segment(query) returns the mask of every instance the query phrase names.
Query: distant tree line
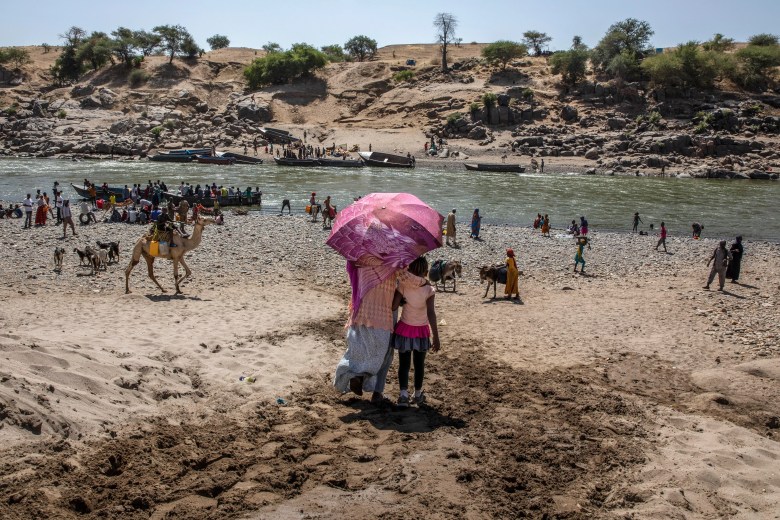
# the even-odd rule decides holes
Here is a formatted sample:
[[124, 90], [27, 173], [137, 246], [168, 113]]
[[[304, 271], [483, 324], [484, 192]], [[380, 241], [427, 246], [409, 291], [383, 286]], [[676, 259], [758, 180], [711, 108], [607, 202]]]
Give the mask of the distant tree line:
[[[153, 27], [152, 31], [134, 30], [124, 27], [120, 27], [108, 34], [98, 31], [88, 34], [83, 28], [73, 26], [61, 37], [65, 42], [60, 55], [50, 70], [56, 82], [75, 81], [87, 70], [96, 70], [108, 64], [123, 63], [127, 68], [138, 67], [145, 57], [159, 53], [169, 56], [169, 64], [176, 56], [195, 57], [203, 53], [203, 49], [199, 47], [187, 29], [179, 25], [162, 25]], [[230, 45], [227, 37], [216, 35], [206, 41], [214, 48]]]

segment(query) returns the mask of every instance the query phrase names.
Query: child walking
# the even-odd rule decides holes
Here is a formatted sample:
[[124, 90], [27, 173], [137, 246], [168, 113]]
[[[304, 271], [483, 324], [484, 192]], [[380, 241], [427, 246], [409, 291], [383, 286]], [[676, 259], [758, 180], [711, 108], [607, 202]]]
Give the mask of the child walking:
[[[393, 304], [394, 311], [404, 302], [401, 317], [394, 330], [393, 347], [398, 350], [399, 358], [398, 374], [400, 393], [397, 404], [399, 408], [407, 408], [411, 401], [408, 389], [410, 365], [414, 362], [414, 395], [413, 402], [418, 405], [423, 404], [426, 399], [423, 391], [424, 363], [426, 354], [429, 349], [436, 353], [440, 348], [436, 314], [434, 306], [435, 290], [430, 284], [419, 286], [402, 282], [395, 294]], [[408, 271], [415, 276], [425, 277], [428, 271], [428, 262], [423, 256], [409, 264]], [[434, 339], [431, 343], [431, 332]]]

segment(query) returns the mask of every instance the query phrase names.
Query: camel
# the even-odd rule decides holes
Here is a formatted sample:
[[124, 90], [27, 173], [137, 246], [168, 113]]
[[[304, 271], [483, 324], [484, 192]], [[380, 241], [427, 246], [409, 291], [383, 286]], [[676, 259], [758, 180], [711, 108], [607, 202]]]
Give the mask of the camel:
[[[147, 264], [148, 275], [162, 291], [166, 292], [154, 276], [153, 263], [156, 258], [164, 258], [169, 259], [173, 262], [173, 266], [176, 294], [181, 294], [180, 283], [191, 275], [191, 271], [183, 258], [186, 253], [200, 246], [203, 229], [206, 225], [214, 223], [214, 219], [205, 219], [198, 217], [195, 222], [193, 231], [190, 237], [185, 238], [173, 232], [173, 240], [177, 247], [170, 247], [168, 255], [155, 257], [149, 254], [150, 235], [144, 235], [137, 241], [133, 250], [130, 263], [125, 270], [126, 282], [126, 294], [130, 293], [129, 284], [129, 277], [134, 267], [139, 263], [142, 255]], [[179, 279], [178, 272], [179, 262], [185, 268], [185, 274]]]

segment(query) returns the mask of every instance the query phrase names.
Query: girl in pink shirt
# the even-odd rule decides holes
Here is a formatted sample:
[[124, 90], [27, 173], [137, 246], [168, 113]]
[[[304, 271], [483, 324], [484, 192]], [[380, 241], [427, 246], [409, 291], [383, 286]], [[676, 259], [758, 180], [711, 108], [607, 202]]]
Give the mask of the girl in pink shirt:
[[[393, 310], [396, 310], [403, 301], [403, 307], [401, 318], [394, 329], [393, 346], [399, 352], [399, 363], [398, 376], [400, 387], [400, 394], [398, 400], [398, 407], [405, 408], [409, 406], [410, 400], [408, 389], [410, 365], [414, 362], [414, 402], [419, 405], [425, 403], [425, 395], [422, 389], [424, 374], [424, 364], [426, 353], [429, 349], [436, 353], [440, 348], [437, 321], [434, 305], [435, 289], [428, 283], [422, 286], [418, 284], [407, 282], [402, 279], [393, 299]], [[417, 277], [425, 277], [428, 270], [428, 262], [423, 256], [411, 263], [407, 270]], [[434, 337], [431, 343], [431, 331]]]

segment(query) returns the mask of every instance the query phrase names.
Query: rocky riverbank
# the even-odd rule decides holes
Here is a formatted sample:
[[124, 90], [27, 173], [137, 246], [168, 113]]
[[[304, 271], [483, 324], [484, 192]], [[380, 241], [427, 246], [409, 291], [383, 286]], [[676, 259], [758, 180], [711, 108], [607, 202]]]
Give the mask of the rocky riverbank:
[[[78, 236], [61, 239], [61, 227], [22, 229], [20, 220], [2, 220], [0, 347], [4, 360], [0, 373], [0, 510], [5, 518], [68, 517], [87, 513], [122, 518], [176, 514], [198, 519], [252, 515], [283, 519], [293, 510], [354, 519], [377, 513], [424, 516], [431, 506], [462, 517], [579, 514], [592, 517], [700, 515], [774, 513], [780, 491], [773, 481], [780, 398], [777, 245], [747, 242], [740, 284], [729, 284], [725, 292], [703, 290], [709, 256], [717, 241], [670, 237], [668, 254], [653, 251], [656, 237], [593, 231], [585, 276], [572, 273], [574, 241], [556, 230], [547, 239], [529, 229], [485, 225], [480, 240], [470, 240], [466, 224], [459, 224], [459, 246], [439, 249], [428, 256], [463, 261], [463, 277], [435, 298], [443, 351], [428, 357], [426, 371], [427, 406], [381, 412], [363, 400], [334, 394], [328, 381], [344, 348], [343, 327], [349, 290], [343, 259], [324, 244], [328, 231], [304, 217], [227, 214], [224, 226], [206, 226], [201, 245], [186, 256], [194, 275], [174, 297], [170, 262], [154, 262], [165, 295], [148, 279], [143, 261], [131, 275], [132, 294], [124, 295], [124, 272], [133, 242], [145, 231], [141, 226], [103, 223], [77, 227]], [[479, 265], [503, 261], [507, 246], [520, 256], [522, 304], [486, 297], [478, 276]], [[120, 241], [120, 261], [92, 277], [72, 250], [100, 241]], [[53, 247], [66, 249], [63, 271], [53, 271]], [[394, 399], [398, 385], [393, 368], [386, 391]], [[703, 479], [717, 463], [720, 479]]]

